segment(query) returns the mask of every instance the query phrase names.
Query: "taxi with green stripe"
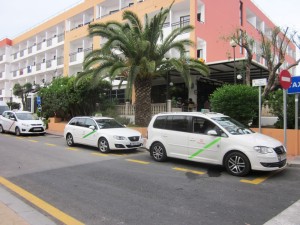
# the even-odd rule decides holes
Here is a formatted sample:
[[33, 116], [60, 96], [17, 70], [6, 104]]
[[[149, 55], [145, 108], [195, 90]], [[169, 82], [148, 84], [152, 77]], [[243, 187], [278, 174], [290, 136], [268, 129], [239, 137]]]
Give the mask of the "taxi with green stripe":
[[169, 157], [224, 166], [229, 173], [236, 176], [245, 176], [252, 170], [271, 171], [286, 167], [286, 150], [281, 142], [268, 136], [255, 132], [248, 127], [233, 119], [223, 114], [210, 112], [206, 113], [194, 112], [176, 112], [172, 113], [161, 113], [154, 116], [150, 122], [148, 128], [148, 139], [146, 144], [146, 148], [155, 161], [164, 161]]
[[120, 123], [114, 119], [109, 117], [91, 117], [84, 116], [80, 117], [73, 117], [65, 127], [64, 131], [64, 135], [66, 142], [68, 146], [72, 146], [75, 144], [80, 144], [98, 147], [99, 151], [103, 153], [106, 153], [112, 150], [134, 150], [143, 145], [144, 140], [140, 132], [133, 129], [128, 128]]

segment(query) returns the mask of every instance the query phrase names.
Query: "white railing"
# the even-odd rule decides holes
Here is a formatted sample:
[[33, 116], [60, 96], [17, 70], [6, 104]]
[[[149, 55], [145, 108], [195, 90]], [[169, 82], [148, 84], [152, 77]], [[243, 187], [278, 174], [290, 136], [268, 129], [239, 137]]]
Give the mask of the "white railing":
[[[133, 105], [128, 102], [125, 103], [127, 104], [121, 105], [117, 105], [116, 107], [116, 111], [117, 111], [119, 115], [134, 115], [135, 113], [135, 105]], [[162, 112], [166, 112], [167, 110], [167, 106], [166, 103], [158, 103], [154, 104], [151, 104], [151, 109], [152, 115], [154, 115]], [[171, 102], [170, 99], [168, 103], [169, 105], [169, 109], [168, 111], [173, 111], [173, 109], [171, 109]], [[179, 109], [175, 110], [178, 111], [178, 110]]]

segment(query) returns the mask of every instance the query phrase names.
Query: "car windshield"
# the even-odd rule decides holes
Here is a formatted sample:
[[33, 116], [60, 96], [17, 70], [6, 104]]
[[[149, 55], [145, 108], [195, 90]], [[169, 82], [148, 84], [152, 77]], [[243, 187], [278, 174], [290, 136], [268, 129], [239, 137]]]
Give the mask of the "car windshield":
[[124, 126], [115, 120], [113, 119], [98, 119], [94, 120], [96, 121], [100, 129], [116, 128], [124, 128]]
[[17, 118], [21, 120], [37, 120], [37, 119], [33, 114], [29, 113], [16, 113]]
[[230, 134], [235, 135], [241, 135], [254, 133], [253, 131], [244, 125], [237, 121], [229, 117], [213, 117], [212, 120], [213, 120], [217, 123], [222, 127], [227, 130]]

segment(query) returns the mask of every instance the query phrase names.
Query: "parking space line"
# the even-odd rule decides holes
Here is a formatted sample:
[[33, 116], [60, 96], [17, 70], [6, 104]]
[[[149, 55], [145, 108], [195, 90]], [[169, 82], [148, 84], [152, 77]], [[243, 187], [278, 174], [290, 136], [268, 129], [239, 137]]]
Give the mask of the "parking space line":
[[39, 142], [36, 140], [27, 140], [34, 143]]
[[150, 164], [150, 162], [143, 161], [139, 160], [130, 159], [126, 159], [126, 161], [137, 163], [142, 164]]
[[283, 171], [281, 170], [277, 170], [279, 171], [275, 171], [270, 174], [271, 175], [259, 177], [252, 180], [242, 179], [241, 178], [240, 182], [245, 183], [252, 184], [256, 185], [259, 184], [263, 182], [277, 173]]
[[178, 167], [173, 167], [175, 168], [171, 168], [178, 171], [187, 172], [193, 173], [196, 174], [201, 175], [205, 174], [205, 172], [196, 170], [192, 170]]
[[76, 148], [69, 147], [65, 149], [73, 151], [78, 151], [78, 149]]
[[97, 153], [95, 152], [90, 154], [94, 155], [99, 156], [107, 157], [109, 155], [102, 153]]
[[85, 224], [72, 217], [50, 204], [34, 195], [22, 188], [18, 186], [6, 179], [0, 176], [0, 184], [4, 185], [7, 188], [16, 193], [36, 206], [42, 210], [53, 216], [53, 217], [62, 222], [65, 224], [80, 225], [81, 225]]
[[45, 143], [45, 145], [50, 146], [57, 146], [55, 144], [47, 143]]

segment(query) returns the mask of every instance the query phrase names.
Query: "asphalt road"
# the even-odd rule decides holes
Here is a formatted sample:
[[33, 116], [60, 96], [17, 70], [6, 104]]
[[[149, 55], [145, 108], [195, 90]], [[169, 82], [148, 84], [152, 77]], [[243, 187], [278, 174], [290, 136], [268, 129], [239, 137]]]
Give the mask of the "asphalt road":
[[[108, 155], [100, 154], [96, 148], [78, 146], [69, 149], [62, 137], [53, 135], [26, 137], [19, 138], [9, 134], [0, 134], [0, 175], [15, 184], [67, 214], [86, 224], [109, 225], [125, 224], [140, 225], [170, 224], [174, 225], [215, 224], [263, 224], [295, 202], [300, 199], [300, 168], [290, 167], [278, 172], [253, 172], [250, 176], [243, 178], [229, 176], [222, 167], [189, 162], [171, 159], [164, 163], [159, 163], [152, 160], [148, 152], [143, 149], [133, 152], [114, 152]], [[59, 217], [50, 216], [57, 224], [61, 224]], [[33, 206], [49, 217], [42, 207]]]

